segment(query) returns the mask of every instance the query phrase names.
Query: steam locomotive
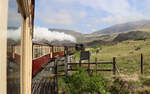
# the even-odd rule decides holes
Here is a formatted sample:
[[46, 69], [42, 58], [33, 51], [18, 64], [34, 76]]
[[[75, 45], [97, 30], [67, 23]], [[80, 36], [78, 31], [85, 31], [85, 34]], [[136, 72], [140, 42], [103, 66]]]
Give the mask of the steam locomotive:
[[[63, 56], [67, 54], [69, 55], [73, 54], [76, 50], [76, 49], [75, 45], [51, 45], [42, 43], [38, 43], [34, 42], [33, 45], [32, 52], [33, 50], [32, 63], [32, 75], [36, 75], [41, 69], [42, 67], [50, 61], [54, 59], [57, 56]], [[8, 57], [10, 60], [14, 60], [12, 61], [19, 64], [21, 58], [20, 55], [21, 55], [20, 52], [20, 45], [16, 44], [10, 44], [12, 45], [8, 45], [7, 51]]]

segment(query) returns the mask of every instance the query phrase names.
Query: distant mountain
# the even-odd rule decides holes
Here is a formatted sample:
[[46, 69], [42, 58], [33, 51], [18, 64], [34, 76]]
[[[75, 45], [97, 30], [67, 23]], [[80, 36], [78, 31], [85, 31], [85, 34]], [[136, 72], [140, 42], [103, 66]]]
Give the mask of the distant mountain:
[[85, 46], [93, 47], [103, 45], [108, 45], [113, 43], [110, 41], [99, 40], [95, 40], [90, 42], [84, 43]]
[[91, 33], [93, 35], [102, 35], [106, 34], [110, 35], [111, 34], [123, 32], [130, 31], [135, 29], [146, 28], [150, 28], [150, 20], [143, 20], [139, 21], [131, 22], [121, 24], [117, 24], [110, 27], [106, 28], [102, 30], [101, 30]]
[[101, 40], [107, 41], [111, 41], [120, 33], [122, 33], [132, 31], [150, 31], [150, 20], [139, 20], [141, 21], [130, 22], [121, 24], [117, 24], [107, 28], [94, 32], [90, 34], [83, 34], [72, 30], [58, 29], [48, 29], [52, 31], [63, 32], [66, 34], [68, 34], [74, 36], [77, 40], [77, 42], [83, 42], [81, 43], [87, 42], [85, 43], [90, 42], [88, 43], [92, 42], [96, 43], [94, 42]]
[[116, 37], [113, 41], [114, 42], [119, 42], [127, 40], [141, 40], [150, 39], [150, 32], [136, 31], [131, 31], [129, 32], [117, 34], [119, 35], [117, 36]]
[[66, 34], [74, 36], [77, 40], [77, 41], [81, 41], [84, 40], [84, 34], [71, 30], [59, 29], [51, 29], [49, 28], [50, 31], [53, 31], [62, 32]]
[[131, 31], [129, 32], [121, 33], [115, 36], [116, 37], [112, 40], [106, 41], [108, 40], [102, 39], [104, 40], [94, 40], [84, 43], [86, 46], [95, 47], [95, 46], [104, 45], [110, 45], [115, 44], [115, 43], [124, 41], [129, 40], [143, 40], [150, 39], [150, 32], [138, 31]]

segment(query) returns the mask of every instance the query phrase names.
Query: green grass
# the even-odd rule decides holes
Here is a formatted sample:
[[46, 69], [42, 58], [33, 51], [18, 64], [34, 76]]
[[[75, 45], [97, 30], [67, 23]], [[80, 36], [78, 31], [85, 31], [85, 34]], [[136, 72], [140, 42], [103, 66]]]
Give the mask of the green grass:
[[[95, 58], [98, 58], [98, 61], [112, 61], [114, 56], [115, 58], [116, 56], [116, 61], [119, 68], [122, 74], [129, 74], [138, 73], [140, 72], [139, 68], [140, 70], [140, 54], [143, 53], [144, 61], [144, 73], [148, 75], [150, 75], [150, 69], [147, 67], [150, 67], [150, 40], [145, 41], [139, 40], [141, 41], [125, 41], [114, 45], [106, 46], [101, 46], [97, 48], [87, 48], [91, 53], [91, 57], [90, 61], [92, 62], [95, 61]], [[95, 52], [96, 49], [101, 49], [99, 53], [97, 55]], [[138, 48], [140, 48], [139, 50], [135, 50]]]
[[[136, 83], [137, 83], [137, 89], [139, 89], [139, 92], [148, 92], [150, 93], [150, 57], [150, 40], [145, 40], [147, 41], [141, 40], [137, 40], [139, 41], [126, 41], [122, 42], [112, 45], [102, 45], [98, 47], [92, 48], [86, 48], [87, 51], [88, 49], [91, 53], [91, 56], [90, 61], [93, 62], [95, 61], [95, 57], [96, 59], [97, 57], [98, 61], [113, 61], [113, 57], [117, 57], [116, 58], [117, 65], [119, 69], [121, 74], [117, 76], [120, 76], [126, 80], [130, 81], [130, 80]], [[144, 73], [145, 74], [141, 75], [140, 70], [140, 63], [141, 53], [143, 54], [143, 58], [144, 62], [143, 63]], [[109, 79], [112, 79], [113, 72], [100, 72], [103, 76]], [[99, 65], [98, 67], [101, 69], [111, 69], [112, 67], [112, 65]], [[96, 55], [96, 50], [99, 49], [100, 49], [99, 53], [97, 54]], [[77, 57], [76, 55], [77, 60], [79, 60], [79, 52]], [[138, 47], [138, 51], [137, 49]]]

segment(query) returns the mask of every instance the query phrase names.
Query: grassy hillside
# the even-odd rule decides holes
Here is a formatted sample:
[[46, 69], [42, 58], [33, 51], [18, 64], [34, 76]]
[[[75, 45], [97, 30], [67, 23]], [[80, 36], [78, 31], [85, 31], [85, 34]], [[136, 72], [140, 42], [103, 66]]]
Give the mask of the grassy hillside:
[[[149, 94], [150, 92], [150, 56], [150, 40], [139, 40], [137, 41], [129, 40], [127, 41], [119, 42], [119, 43], [111, 45], [101, 45], [94, 48], [86, 48], [87, 51], [88, 49], [91, 53], [91, 56], [90, 61], [93, 62], [95, 61], [95, 57], [96, 59], [97, 57], [98, 61], [113, 61], [113, 57], [116, 57], [116, 60], [118, 68], [120, 72], [120, 75], [118, 72], [117, 75], [122, 79], [126, 81], [134, 83], [134, 84], [137, 89], [138, 93], [136, 93], [134, 94]], [[144, 59], [143, 66], [144, 70], [144, 74], [142, 75], [141, 76], [140, 69], [140, 56], [142, 52]], [[112, 80], [112, 77], [113, 73], [111, 72], [100, 72], [103, 76], [104, 77], [108, 78], [108, 79]], [[99, 69], [112, 69], [113, 66], [111, 65], [98, 65]], [[77, 53], [76, 58], [76, 60], [80, 60], [79, 59], [79, 53]], [[96, 50], [99, 50], [99, 53], [97, 54], [96, 55]], [[96, 66], [91, 66], [94, 67]], [[143, 92], [141, 93], [138, 92]], [[147, 92], [149, 93], [144, 93]], [[78, 56], [78, 59], [77, 58]]]
[[[150, 60], [150, 40], [148, 40], [144, 41], [144, 40], [133, 41], [129, 40], [131, 41], [125, 41], [118, 43], [110, 45], [100, 45], [96, 47], [93, 48], [89, 47], [91, 48], [86, 48], [87, 51], [88, 49], [91, 53], [91, 62], [96, 60], [94, 59], [97, 57], [99, 61], [112, 61], [113, 57], [116, 57], [117, 61], [117, 65], [118, 65], [120, 70], [122, 74], [139, 74], [140, 72], [139, 67], [140, 69], [140, 54], [143, 53], [144, 59], [144, 71], [146, 75], [150, 75], [150, 62], [149, 64]], [[97, 55], [96, 52], [97, 48], [99, 51], [99, 52]], [[79, 58], [79, 54], [77, 57]]]
[[[91, 61], [94, 61], [95, 57], [97, 57], [99, 61], [112, 61], [112, 58], [115, 57], [117, 58], [117, 65], [118, 65], [120, 70], [122, 74], [139, 74], [140, 72], [139, 73], [140, 61], [140, 54], [143, 53], [144, 57], [144, 71], [146, 75], [150, 75], [150, 62], [149, 64], [150, 58], [150, 40], [145, 41], [141, 40], [139, 41], [125, 41], [120, 43], [114, 44], [116, 45], [104, 46], [100, 46], [96, 48], [88, 48], [92, 54], [91, 59]], [[96, 55], [95, 51], [93, 51], [97, 49], [101, 49], [100, 52]]]

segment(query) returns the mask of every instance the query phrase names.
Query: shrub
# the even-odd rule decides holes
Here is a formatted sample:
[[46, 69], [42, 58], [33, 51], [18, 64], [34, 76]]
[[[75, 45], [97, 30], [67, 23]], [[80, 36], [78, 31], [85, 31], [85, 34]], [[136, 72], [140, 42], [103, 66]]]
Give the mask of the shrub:
[[71, 75], [64, 78], [64, 82], [66, 83], [65, 87], [67, 92], [70, 94], [79, 94], [90, 93], [94, 94], [92, 93], [96, 94], [94, 93], [103, 94], [110, 94], [107, 89], [107, 81], [100, 75], [96, 76], [95, 74], [88, 75], [86, 71], [83, 69], [79, 69], [78, 72], [75, 73]]
[[80, 56], [80, 51], [77, 51], [73, 56], [73, 58], [79, 58]]
[[133, 85], [133, 84], [123, 80], [119, 78], [115, 79], [117, 80], [114, 80], [113, 84], [110, 89], [112, 90], [109, 90], [113, 93], [111, 94], [136, 94], [136, 89]]

